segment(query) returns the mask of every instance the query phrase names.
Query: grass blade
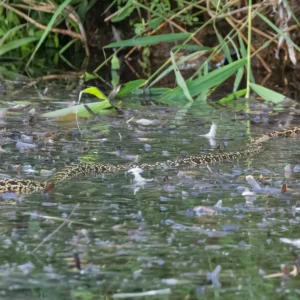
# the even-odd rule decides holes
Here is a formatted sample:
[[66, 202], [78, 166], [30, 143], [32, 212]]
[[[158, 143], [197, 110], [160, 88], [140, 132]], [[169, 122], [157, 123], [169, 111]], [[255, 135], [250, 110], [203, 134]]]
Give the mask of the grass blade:
[[182, 89], [184, 93], [184, 94], [189, 101], [189, 102], [193, 102], [193, 100], [192, 96], [191, 96], [188, 88], [185, 81], [180, 72], [177, 65], [176, 64], [174, 53], [171, 50], [170, 55], [171, 53], [171, 58], [175, 74], [177, 83]]
[[9, 36], [9, 35], [15, 31], [19, 30], [20, 29], [25, 26], [26, 26], [26, 24], [22, 24], [17, 26], [16, 26], [7, 31], [0, 40], [0, 47], [2, 46], [4, 42]]
[[236, 77], [234, 82], [233, 91], [234, 92], [236, 92], [237, 91], [239, 86], [244, 74], [244, 67], [240, 68], [237, 72]]
[[[170, 72], [173, 70], [172, 65], [168, 67], [162, 72], [153, 80], [149, 86], [150, 87], [154, 85], [164, 77]], [[195, 56], [200, 54], [203, 51], [197, 51], [181, 58], [177, 61], [177, 66], [183, 65], [184, 63]], [[205, 51], [207, 50], [202, 50]], [[173, 48], [174, 50], [174, 47]]]
[[[242, 59], [221, 68], [213, 71], [201, 77], [194, 80], [187, 81], [187, 87], [192, 97], [193, 97], [214, 87], [224, 82], [228, 78], [234, 74], [238, 69], [244, 66], [247, 60], [246, 59]], [[161, 96], [158, 100], [164, 103], [178, 105], [178, 103], [184, 96], [183, 90], [179, 87], [178, 87]]]
[[247, 48], [247, 64], [246, 71], [247, 69], [246, 86], [247, 86], [246, 89], [247, 89], [246, 98], [249, 98], [250, 94], [250, 90], [251, 74], [251, 47], [252, 31], [251, 26], [252, 28], [252, 0], [249, 0], [248, 13], [248, 38], [247, 43], [248, 41]]
[[210, 47], [196, 45], [190, 44], [183, 44], [181, 45], [176, 45], [171, 49], [176, 49], [192, 51], [197, 51], [201, 52], [206, 51], [213, 51], [214, 49]]
[[261, 14], [262, 13], [257, 12], [257, 15], [265, 22], [276, 32], [281, 36], [283, 36], [287, 42], [288, 41], [291, 44], [299, 51], [300, 51], [300, 49], [292, 40], [285, 32], [281, 30], [277, 27], [267, 18]]
[[141, 37], [111, 43], [103, 48], [105, 48], [129, 47], [134, 46], [145, 46], [157, 44], [161, 42], [175, 42], [175, 41], [188, 39], [191, 35], [190, 33], [177, 33], [173, 34], [165, 34], [153, 36]]
[[37, 38], [33, 37], [25, 37], [27, 38], [23, 38], [15, 40], [14, 40], [0, 47], [0, 56], [1, 56], [7, 52], [11, 51], [12, 50], [16, 49], [24, 45], [28, 44], [37, 40]]
[[55, 13], [53, 15], [44, 32], [37, 45], [28, 61], [26, 67], [24, 68], [27, 68], [34, 57], [36, 53], [46, 38], [54, 24], [58, 16], [62, 13], [65, 8], [72, 0], [65, 0], [57, 9]]

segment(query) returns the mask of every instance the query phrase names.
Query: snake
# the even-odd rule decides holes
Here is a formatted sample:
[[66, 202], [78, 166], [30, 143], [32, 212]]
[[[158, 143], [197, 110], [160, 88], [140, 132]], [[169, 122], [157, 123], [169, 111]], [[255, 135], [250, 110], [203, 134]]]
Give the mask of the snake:
[[266, 133], [252, 140], [244, 149], [238, 151], [226, 152], [220, 151], [208, 154], [183, 157], [180, 157], [173, 160], [169, 160], [162, 162], [135, 164], [120, 164], [116, 165], [110, 164], [80, 164], [70, 165], [60, 170], [47, 180], [43, 182], [29, 179], [4, 179], [0, 180], [0, 193], [10, 192], [18, 194], [29, 194], [40, 191], [48, 192], [58, 184], [68, 181], [75, 177], [93, 174], [110, 173], [120, 171], [126, 171], [132, 168], [150, 169], [171, 168], [178, 168], [188, 166], [202, 166], [212, 165], [224, 161], [230, 161], [249, 156], [263, 151], [263, 143], [273, 138], [294, 136], [300, 132], [300, 127], [295, 127]]

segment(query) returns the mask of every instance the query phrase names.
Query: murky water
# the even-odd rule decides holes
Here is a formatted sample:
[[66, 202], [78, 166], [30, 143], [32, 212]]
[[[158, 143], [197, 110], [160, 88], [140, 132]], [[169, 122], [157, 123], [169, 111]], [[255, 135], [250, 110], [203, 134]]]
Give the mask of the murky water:
[[[2, 195], [2, 199], [14, 198], [13, 202], [1, 202], [0, 269], [1, 282], [0, 299], [104, 299], [115, 298], [188, 299], [220, 298], [227, 299], [246, 297], [268, 299], [272, 296], [293, 299], [299, 298], [298, 278], [287, 275], [269, 279], [263, 276], [282, 272], [280, 266], [285, 263], [289, 273], [298, 262], [299, 215], [294, 207], [299, 197], [299, 137], [279, 139], [266, 143], [264, 152], [238, 161], [225, 162], [211, 167], [153, 170], [140, 174], [145, 180], [123, 172], [78, 178], [57, 187], [47, 195], [40, 193], [24, 196]], [[279, 129], [278, 123], [298, 124], [286, 113], [275, 114], [253, 101], [247, 114], [223, 108], [214, 108], [207, 104], [196, 104], [188, 109], [165, 107], [136, 99], [125, 106], [123, 115], [104, 116], [91, 120], [80, 122], [81, 135], [74, 125], [35, 118], [32, 122], [28, 112], [32, 107], [41, 112], [63, 106], [62, 102], [73, 100], [65, 90], [50, 90], [44, 104], [33, 102], [30, 108], [1, 117], [1, 127], [13, 141], [3, 146], [0, 156], [1, 177], [31, 178], [44, 181], [50, 170], [62, 168], [66, 163], [93, 162], [114, 164], [132, 162], [138, 157], [143, 162], [162, 161], [180, 156], [215, 152], [218, 144], [226, 147], [224, 151], [242, 149], [248, 141], [264, 132]], [[27, 100], [35, 95], [32, 91], [18, 96], [1, 96], [2, 107], [13, 106], [12, 100]], [[252, 174], [257, 181], [262, 174], [264, 183], [260, 191], [254, 190], [245, 179]], [[209, 131], [212, 121], [218, 125], [217, 138], [212, 140], [199, 136]], [[17, 146], [17, 140], [34, 144], [32, 148]], [[286, 164], [291, 164], [291, 172], [283, 172]], [[282, 186], [286, 182], [289, 190], [282, 192]], [[199, 215], [195, 215], [193, 209], [197, 206]], [[222, 206], [214, 207], [221, 199]]]

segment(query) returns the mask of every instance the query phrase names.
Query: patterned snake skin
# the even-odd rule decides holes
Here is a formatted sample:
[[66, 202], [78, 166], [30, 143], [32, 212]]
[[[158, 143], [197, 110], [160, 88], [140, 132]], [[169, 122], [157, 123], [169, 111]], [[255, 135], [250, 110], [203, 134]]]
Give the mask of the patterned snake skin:
[[178, 158], [174, 160], [170, 160], [163, 162], [157, 162], [153, 164], [118, 165], [102, 164], [84, 164], [72, 165], [64, 168], [57, 173], [45, 182], [39, 182], [34, 180], [18, 179], [8, 179], [0, 180], [0, 193], [11, 192], [21, 194], [28, 194], [43, 190], [46, 192], [52, 189], [57, 184], [71, 179], [80, 175], [95, 174], [120, 171], [136, 167], [143, 169], [173, 168], [184, 166], [211, 165], [223, 161], [232, 160], [248, 156], [262, 151], [263, 149], [262, 143], [263, 143], [274, 137], [283, 137], [294, 136], [300, 132], [300, 127], [291, 128], [279, 131], [275, 131], [264, 134], [251, 142], [245, 150], [222, 153], [224, 152], [195, 156], [191, 156], [183, 158]]

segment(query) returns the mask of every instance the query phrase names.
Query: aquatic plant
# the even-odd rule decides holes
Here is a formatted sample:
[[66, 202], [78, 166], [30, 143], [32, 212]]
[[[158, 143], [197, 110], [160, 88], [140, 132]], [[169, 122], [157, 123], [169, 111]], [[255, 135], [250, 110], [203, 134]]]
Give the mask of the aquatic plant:
[[[249, 97], [251, 92], [255, 92], [263, 99], [277, 103], [283, 100], [284, 96], [256, 83], [252, 72], [253, 64], [259, 65], [270, 73], [275, 59], [284, 53], [286, 61], [293, 65], [297, 63], [297, 51], [300, 50], [292, 33], [298, 26], [298, 16], [293, 13], [293, 1], [231, 1], [225, 0], [211, 1], [201, 0], [197, 1], [183, 0], [178, 1], [166, 0], [162, 1], [150, 0], [139, 1], [135, 0], [115, 0], [108, 3], [105, 11], [100, 11], [104, 22], [110, 24], [113, 35], [116, 41], [103, 46], [110, 56], [105, 59], [90, 73], [86, 73], [85, 79], [97, 78], [101, 80], [100, 70], [111, 61], [111, 82], [104, 81], [117, 97], [123, 97], [129, 93], [153, 89], [166, 76], [174, 70], [177, 86], [174, 90], [161, 90], [160, 102], [172, 104], [182, 104], [205, 99], [221, 84], [231, 76], [236, 75], [231, 94], [220, 100], [221, 105], [237, 97]], [[25, 0], [19, 1], [12, 0], [0, 2], [0, 54], [5, 61], [0, 71], [3, 77], [23, 74], [23, 66], [27, 68], [26, 75], [32, 75], [36, 66], [46, 66], [47, 62], [56, 65], [61, 59], [70, 67], [74, 67], [65, 53], [71, 46], [76, 50], [80, 44], [87, 58], [90, 54], [88, 37], [85, 28], [90, 20], [85, 20], [91, 7], [95, 7], [96, 1], [90, 0], [81, 1], [75, 0], [50, 0], [46, 2]], [[120, 89], [120, 64], [118, 54], [121, 49], [125, 55], [125, 61], [141, 79], [131, 81]], [[167, 56], [155, 72], [147, 71], [152, 64], [150, 58], [163, 46], [161, 53]], [[140, 75], [131, 64], [129, 58], [139, 49], [139, 63], [144, 71]], [[127, 39], [122, 39], [121, 34], [116, 27], [121, 22], [125, 22], [130, 28]], [[193, 64], [198, 63], [192, 75], [186, 76], [180, 69], [186, 64]], [[39, 54], [46, 46], [57, 51], [46, 52], [41, 59]], [[264, 58], [275, 49], [270, 61]], [[246, 86], [240, 84], [245, 76]]]

